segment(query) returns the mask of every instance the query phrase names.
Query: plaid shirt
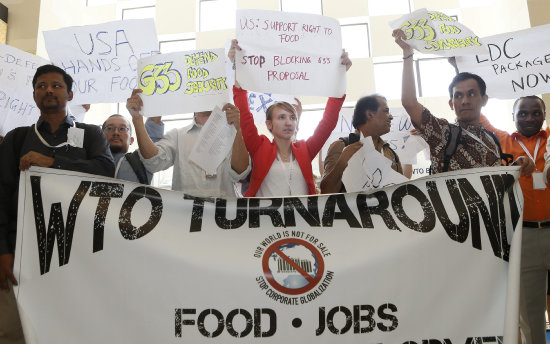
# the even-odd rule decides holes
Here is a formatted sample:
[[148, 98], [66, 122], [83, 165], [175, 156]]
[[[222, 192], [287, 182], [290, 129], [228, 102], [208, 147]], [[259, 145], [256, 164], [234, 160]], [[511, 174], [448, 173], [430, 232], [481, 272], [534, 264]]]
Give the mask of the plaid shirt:
[[[455, 153], [451, 158], [448, 171], [473, 168], [489, 167], [501, 165], [501, 161], [497, 143], [493, 139], [485, 130], [482, 124], [478, 124], [469, 126], [465, 129], [475, 136], [481, 139], [484, 144], [482, 144], [470, 136], [462, 130], [457, 149]], [[433, 174], [442, 172], [445, 150], [450, 130], [450, 123], [446, 120], [433, 116], [428, 109], [424, 108], [422, 115], [422, 122], [419, 130], [422, 136], [430, 146], [430, 150]]]

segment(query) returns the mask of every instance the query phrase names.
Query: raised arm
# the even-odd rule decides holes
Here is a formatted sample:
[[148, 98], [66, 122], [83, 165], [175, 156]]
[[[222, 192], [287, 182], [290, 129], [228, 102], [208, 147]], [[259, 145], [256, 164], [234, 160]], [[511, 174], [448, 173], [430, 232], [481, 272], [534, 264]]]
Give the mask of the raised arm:
[[246, 148], [244, 142], [241, 130], [240, 123], [240, 113], [239, 108], [232, 104], [227, 103], [222, 109], [226, 114], [228, 124], [232, 125], [236, 128], [236, 133], [232, 147], [231, 163], [231, 167], [236, 173], [240, 174], [244, 172], [248, 167], [249, 163], [249, 156]]
[[402, 90], [401, 102], [403, 106], [411, 118], [413, 125], [417, 128], [421, 126], [423, 106], [417, 101], [413, 67], [413, 49], [405, 43], [406, 37], [404, 33], [400, 28], [393, 31], [392, 35], [395, 39], [395, 42], [402, 48], [403, 54]]
[[158, 149], [154, 143], [149, 136], [146, 129], [144, 124], [143, 117], [140, 113], [143, 103], [139, 95], [137, 95], [143, 91], [139, 89], [134, 89], [130, 98], [127, 99], [126, 106], [128, 110], [132, 117], [132, 121], [137, 139], [139, 149], [141, 154], [145, 159], [149, 159], [153, 157], [158, 154]]

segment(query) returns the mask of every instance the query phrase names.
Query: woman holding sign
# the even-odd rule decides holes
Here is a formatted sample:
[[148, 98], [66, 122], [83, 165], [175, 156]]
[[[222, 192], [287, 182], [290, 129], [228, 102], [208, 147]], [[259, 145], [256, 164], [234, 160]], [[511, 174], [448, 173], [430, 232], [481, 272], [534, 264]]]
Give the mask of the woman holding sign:
[[[240, 110], [240, 122], [244, 141], [253, 163], [250, 185], [244, 197], [282, 196], [316, 194], [311, 163], [322, 147], [337, 124], [339, 113], [345, 98], [329, 98], [324, 114], [313, 135], [308, 140], [293, 141], [297, 123], [297, 114], [295, 108], [287, 102], [277, 102], [269, 107], [266, 112], [266, 125], [275, 138], [271, 141], [264, 135], [259, 135], [249, 108], [247, 92], [235, 80], [234, 95], [234, 102]], [[341, 63], [346, 66], [346, 72], [351, 66], [351, 61], [344, 50], [341, 59]], [[240, 49], [237, 41], [233, 40], [229, 54], [229, 58], [234, 61], [235, 49]]]

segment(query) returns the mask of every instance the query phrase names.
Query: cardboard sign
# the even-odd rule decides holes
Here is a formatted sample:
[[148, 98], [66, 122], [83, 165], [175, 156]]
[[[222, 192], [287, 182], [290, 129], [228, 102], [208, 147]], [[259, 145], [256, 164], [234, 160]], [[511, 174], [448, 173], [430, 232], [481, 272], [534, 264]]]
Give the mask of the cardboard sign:
[[6, 133], [17, 127], [30, 125], [36, 122], [40, 115], [40, 111], [36, 106], [33, 96], [32, 80], [37, 68], [41, 66], [49, 63], [47, 60], [12, 47], [0, 43], [0, 135], [5, 136]]
[[487, 94], [491, 97], [503, 99], [516, 99], [523, 96], [546, 93], [550, 92], [550, 52], [546, 47], [550, 46], [550, 24], [527, 29], [483, 38], [489, 50], [488, 54], [460, 57], [456, 59], [460, 72], [468, 72], [476, 74], [483, 78], [487, 85]]
[[336, 19], [316, 15], [297, 13], [288, 13], [276, 11], [238, 10], [237, 15], [236, 35], [242, 50], [236, 52], [236, 63], [237, 79], [243, 88], [257, 92], [296, 95], [311, 95], [340, 97], [344, 95], [346, 87], [346, 79], [345, 66], [341, 65], [342, 46], [340, 25]]
[[460, 23], [454, 18], [437, 11], [429, 11], [424, 8], [415, 11], [389, 23], [393, 29], [402, 29], [405, 33], [408, 44], [417, 50], [423, 53], [432, 54], [449, 57], [453, 56], [472, 55], [486, 52], [488, 50], [483, 45], [479, 37], [464, 25]]
[[74, 81], [73, 91], [74, 95], [73, 104], [85, 104], [119, 102], [125, 102], [130, 95], [132, 90], [138, 87], [138, 80], [136, 75], [138, 59], [159, 53], [155, 25], [153, 19], [137, 19], [111, 22], [102, 24], [74, 27], [69, 27], [57, 30], [43, 32], [47, 51], [50, 58], [54, 64], [62, 68], [73, 77]]
[[225, 67], [225, 57], [224, 48], [207, 50], [198, 50], [157, 55], [142, 59], [138, 63], [138, 71], [139, 86], [143, 91], [142, 95], [143, 105], [142, 111], [144, 116], [154, 116], [185, 113], [199, 111], [209, 111], [218, 105], [221, 109], [230, 99], [230, 90], [227, 79]]

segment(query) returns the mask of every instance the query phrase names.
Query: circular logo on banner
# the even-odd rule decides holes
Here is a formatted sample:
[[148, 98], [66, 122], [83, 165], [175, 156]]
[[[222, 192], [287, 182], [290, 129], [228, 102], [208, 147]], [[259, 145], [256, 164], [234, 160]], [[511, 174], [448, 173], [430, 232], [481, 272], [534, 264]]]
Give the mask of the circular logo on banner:
[[323, 276], [325, 267], [324, 263], [323, 256], [315, 246], [301, 239], [295, 238], [289, 238], [277, 241], [270, 245], [265, 251], [262, 260], [263, 271], [266, 279], [271, 286], [276, 290], [284, 294], [291, 295], [295, 295], [305, 293], [314, 288], [321, 280]]

